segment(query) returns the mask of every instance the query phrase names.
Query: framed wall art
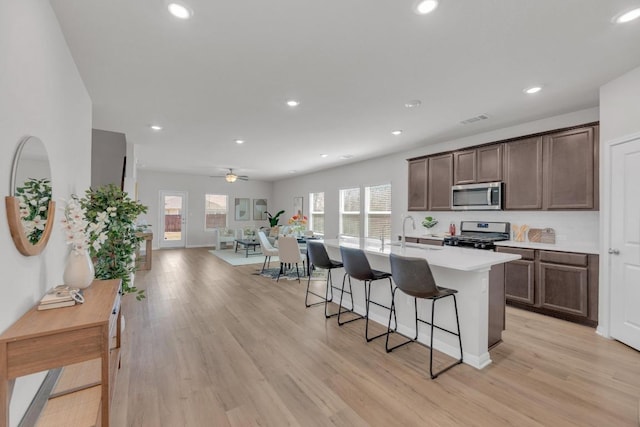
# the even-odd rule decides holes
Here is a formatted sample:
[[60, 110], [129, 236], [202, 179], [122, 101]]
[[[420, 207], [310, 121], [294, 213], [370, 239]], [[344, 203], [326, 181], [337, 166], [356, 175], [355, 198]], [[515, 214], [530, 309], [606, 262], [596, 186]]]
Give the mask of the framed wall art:
[[293, 198], [293, 215], [303, 215], [303, 196], [297, 196]]
[[253, 220], [268, 220], [267, 209], [267, 199], [253, 199]]
[[250, 198], [235, 198], [235, 221], [246, 221], [250, 220]]

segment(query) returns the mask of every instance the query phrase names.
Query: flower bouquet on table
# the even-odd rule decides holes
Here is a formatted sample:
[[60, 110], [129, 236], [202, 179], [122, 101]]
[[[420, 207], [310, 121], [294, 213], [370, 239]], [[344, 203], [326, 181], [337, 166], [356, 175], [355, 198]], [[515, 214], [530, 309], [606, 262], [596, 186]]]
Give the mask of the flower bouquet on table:
[[299, 214], [295, 214], [289, 219], [288, 223], [295, 234], [299, 236], [303, 234], [306, 229], [306, 225], [308, 221], [308, 217]]

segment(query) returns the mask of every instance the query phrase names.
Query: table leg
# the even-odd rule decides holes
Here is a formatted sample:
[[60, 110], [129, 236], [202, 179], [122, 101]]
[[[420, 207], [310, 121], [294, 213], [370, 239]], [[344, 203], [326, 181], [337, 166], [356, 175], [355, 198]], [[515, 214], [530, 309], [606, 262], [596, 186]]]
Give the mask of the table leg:
[[248, 254], [250, 245], [248, 244], [246, 245], [245, 246], [245, 257], [248, 258]]

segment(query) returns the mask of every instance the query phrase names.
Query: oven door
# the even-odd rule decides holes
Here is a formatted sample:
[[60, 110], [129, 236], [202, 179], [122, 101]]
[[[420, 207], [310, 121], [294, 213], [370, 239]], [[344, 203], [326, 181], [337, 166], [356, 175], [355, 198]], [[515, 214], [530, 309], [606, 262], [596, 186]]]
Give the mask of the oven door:
[[502, 210], [502, 182], [462, 185], [452, 186], [452, 210]]

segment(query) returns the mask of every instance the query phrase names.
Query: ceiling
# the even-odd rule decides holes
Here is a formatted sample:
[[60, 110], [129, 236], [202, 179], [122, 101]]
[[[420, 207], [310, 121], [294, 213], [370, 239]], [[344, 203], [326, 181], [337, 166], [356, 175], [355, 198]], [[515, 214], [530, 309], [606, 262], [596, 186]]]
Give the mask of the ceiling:
[[[94, 128], [125, 133], [129, 142], [137, 145], [138, 168], [223, 176], [228, 167], [252, 179], [275, 180], [336, 166], [598, 105], [599, 86], [640, 65], [640, 20], [622, 24], [611, 23], [614, 16], [640, 5], [640, 0], [539, 0], [526, 2], [509, 0], [440, 0], [439, 8], [424, 17], [413, 13], [414, 0], [274, 0], [183, 0], [195, 12], [190, 20], [179, 20], [168, 13], [166, 0], [50, 0], [92, 101]], [[490, 118], [463, 126], [460, 121], [485, 113]], [[541, 84], [544, 90], [527, 96], [522, 89]], [[405, 108], [405, 103], [416, 98], [423, 103], [417, 108]], [[301, 101], [295, 109], [286, 105], [288, 98]], [[164, 127], [160, 132], [149, 129], [152, 123]], [[390, 133], [398, 128], [404, 131], [397, 137]]]

